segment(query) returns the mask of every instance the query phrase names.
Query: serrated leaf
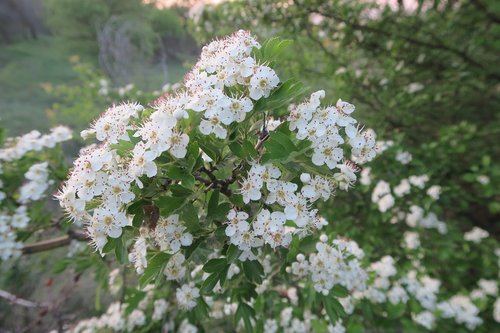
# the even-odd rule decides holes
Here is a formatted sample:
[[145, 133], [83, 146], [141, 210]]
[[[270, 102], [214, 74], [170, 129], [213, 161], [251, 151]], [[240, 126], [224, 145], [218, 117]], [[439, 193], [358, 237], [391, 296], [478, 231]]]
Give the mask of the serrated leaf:
[[255, 317], [255, 312], [253, 308], [247, 304], [245, 303], [240, 303], [235, 314], [235, 319], [237, 324], [241, 319], [243, 319], [245, 330], [248, 333], [252, 333], [253, 331], [253, 326], [251, 321], [252, 320], [250, 319]]
[[168, 216], [179, 210], [183, 207], [187, 200], [187, 198], [185, 197], [178, 197], [164, 196], [162, 197], [161, 197], [155, 201], [155, 205], [159, 207], [162, 216]]
[[196, 209], [193, 205], [192, 203], [187, 203], [184, 207], [181, 214], [181, 217], [187, 229], [190, 233], [195, 233], [200, 230], [201, 227], [200, 224]]
[[152, 255], [148, 260], [148, 265], [145, 269], [143, 274], [139, 278], [139, 284], [141, 288], [142, 288], [151, 282], [157, 279], [163, 272], [167, 264], [170, 257], [167, 253], [157, 252]]
[[184, 169], [174, 165], [171, 165], [165, 172], [168, 177], [172, 179], [181, 181], [182, 186], [189, 189], [193, 187], [194, 185], [195, 180], [194, 178], [187, 169]]
[[128, 252], [126, 247], [123, 241], [123, 236], [118, 238], [117, 239], [115, 247], [115, 254], [119, 263], [122, 264], [124, 264], [128, 262]]
[[348, 296], [349, 294], [348, 290], [344, 286], [337, 284], [331, 290], [331, 294], [336, 297], [343, 298]]
[[236, 246], [232, 244], [230, 244], [226, 252], [226, 256], [227, 260], [228, 263], [232, 263], [241, 255], [242, 251]]
[[223, 221], [226, 220], [226, 217], [228, 213], [231, 208], [231, 204], [226, 202], [223, 202], [218, 206], [212, 214], [212, 218], [215, 220], [219, 221]]
[[213, 218], [214, 215], [216, 210], [217, 210], [219, 199], [219, 190], [217, 189], [215, 190], [213, 190], [210, 198], [208, 203], [207, 212], [207, 217], [209, 218]]
[[336, 325], [335, 324], [339, 318], [339, 316], [332, 305], [327, 297], [323, 297], [323, 305], [328, 316], [331, 324], [334, 325]]
[[203, 283], [200, 291], [204, 294], [210, 293], [214, 288], [219, 280], [219, 272], [214, 272], [207, 277]]
[[244, 273], [248, 280], [254, 282], [258, 284], [261, 284], [263, 280], [262, 281], [262, 276], [264, 276], [264, 270], [261, 264], [256, 260], [248, 260], [242, 263]]
[[203, 267], [203, 270], [208, 273], [211, 273], [218, 272], [224, 268], [227, 264], [227, 262], [225, 258], [221, 258], [217, 259], [212, 259], [207, 262]]

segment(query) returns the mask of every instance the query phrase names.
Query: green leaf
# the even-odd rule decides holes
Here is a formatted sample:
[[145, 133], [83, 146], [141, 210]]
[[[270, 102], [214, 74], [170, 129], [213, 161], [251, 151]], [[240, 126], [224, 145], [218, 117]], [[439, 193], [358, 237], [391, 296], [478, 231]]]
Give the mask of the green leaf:
[[191, 189], [194, 185], [195, 180], [194, 178], [187, 169], [184, 169], [174, 165], [171, 165], [165, 172], [168, 177], [172, 179], [181, 181], [181, 185], [186, 188]]
[[161, 215], [164, 216], [168, 216], [175, 212], [183, 207], [186, 202], [187, 198], [185, 197], [176, 197], [164, 196], [156, 200], [156, 204], [160, 209]]
[[212, 291], [219, 280], [220, 272], [215, 272], [213, 273], [207, 277], [203, 283], [200, 291], [204, 294], [210, 293]]
[[296, 99], [303, 95], [307, 90], [301, 82], [293, 79], [289, 79], [283, 83], [276, 89], [271, 93], [269, 97], [265, 99], [261, 99], [256, 102], [254, 109], [257, 110], [267, 111], [272, 117], [278, 118], [287, 114], [288, 114], [288, 106]]
[[193, 192], [192, 190], [177, 184], [174, 184], [169, 186], [169, 189], [174, 197], [186, 197], [190, 196]]
[[236, 142], [232, 142], [229, 146], [230, 150], [234, 153], [233, 154], [242, 159], [248, 160], [252, 159], [257, 155], [257, 151], [255, 149], [253, 144], [248, 140], [244, 140], [242, 143]]
[[299, 252], [300, 240], [298, 236], [294, 236], [290, 244], [288, 253], [287, 254], [287, 262], [291, 262], [295, 261], [296, 257]]
[[187, 149], [188, 151], [186, 156], [187, 162], [187, 169], [191, 172], [196, 164], [197, 164], [198, 159], [200, 159], [200, 153], [199, 149], [200, 149], [198, 144], [195, 140], [195, 142], [190, 143]]
[[250, 261], [248, 260], [242, 263], [244, 273], [248, 280], [254, 282], [258, 284], [262, 284], [262, 276], [264, 276], [264, 270], [262, 266], [257, 260], [254, 260]]
[[185, 254], [186, 260], [190, 258], [191, 256], [200, 245], [202, 243], [203, 239], [204, 238], [199, 238], [195, 240], [194, 241], [190, 246], [186, 248]]
[[232, 142], [229, 146], [230, 149], [233, 154], [240, 158], [245, 158], [244, 155], [244, 153], [242, 145], [237, 142]]
[[151, 282], [157, 279], [163, 272], [168, 262], [170, 255], [166, 253], [162, 252], [157, 252], [152, 255], [148, 260], [148, 265], [145, 269], [143, 274], [139, 277], [139, 284], [141, 288], [142, 288]]
[[343, 298], [348, 296], [349, 294], [348, 289], [343, 286], [339, 284], [336, 284], [331, 290], [332, 296], [333, 294], [336, 298], [337, 297]]
[[128, 252], [126, 247], [123, 241], [123, 236], [116, 239], [115, 254], [119, 263], [122, 264], [124, 264], [128, 262]]
[[247, 304], [245, 303], [240, 303], [235, 314], [236, 325], [242, 318], [244, 322], [245, 330], [248, 333], [252, 333], [253, 331], [253, 326], [251, 320], [251, 318], [255, 318], [255, 312], [253, 308]]
[[125, 315], [129, 315], [133, 310], [137, 308], [138, 304], [143, 300], [146, 295], [146, 292], [131, 288], [126, 288], [125, 295], [125, 303], [127, 303], [127, 306], [125, 311]]
[[217, 189], [215, 190], [213, 190], [209, 201], [208, 204], [207, 213], [207, 217], [209, 218], [213, 218], [217, 209], [219, 200], [219, 190]]
[[321, 295], [322, 302], [325, 309], [329, 317], [332, 324], [336, 324], [334, 323], [341, 317], [347, 316], [344, 309], [340, 302], [334, 297], [331, 294], [326, 296]]
[[227, 202], [223, 202], [213, 211], [212, 216], [213, 219], [219, 221], [225, 221], [228, 213], [231, 208], [231, 204]]
[[200, 322], [204, 319], [209, 317], [209, 312], [210, 308], [203, 298], [204, 297], [199, 297], [197, 300], [197, 304], [195, 309], [195, 313], [197, 321]]
[[264, 41], [259, 51], [262, 58], [262, 60], [269, 61], [278, 59], [289, 47], [293, 42], [292, 40], [288, 40], [277, 37], [274, 37]]
[[241, 255], [242, 251], [236, 246], [232, 244], [228, 247], [226, 254], [227, 261], [228, 263], [232, 263]]
[[111, 149], [115, 149], [118, 155], [122, 157], [128, 156], [130, 152], [134, 149], [135, 145], [135, 143], [131, 141], [119, 140], [118, 143], [110, 145]]
[[194, 207], [192, 203], [187, 203], [184, 207], [181, 214], [181, 217], [187, 229], [190, 233], [195, 233], [201, 229], [201, 228], [196, 208]]
[[269, 140], [273, 140], [277, 142], [283, 146], [289, 153], [297, 150], [297, 148], [291, 140], [289, 136], [289, 135], [283, 133], [279, 131], [275, 131], [270, 134], [270, 136]]
[[202, 150], [207, 155], [214, 161], [217, 161], [220, 153], [218, 148], [210, 142], [208, 138], [205, 136], [198, 138], [197, 142]]
[[117, 239], [109, 237], [107, 238], [107, 242], [104, 246], [102, 250], [103, 253], [107, 253], [115, 249], [117, 243]]
[[339, 318], [338, 314], [337, 313], [327, 297], [323, 297], [323, 305], [326, 311], [332, 325], [334, 325], [337, 321]]
[[53, 273], [57, 274], [62, 272], [69, 266], [72, 261], [68, 258], [64, 258], [64, 259], [57, 261], [53, 268]]
[[208, 273], [213, 273], [218, 272], [224, 268], [227, 264], [227, 262], [225, 258], [221, 258], [217, 259], [212, 259], [207, 262], [203, 267], [203, 270]]

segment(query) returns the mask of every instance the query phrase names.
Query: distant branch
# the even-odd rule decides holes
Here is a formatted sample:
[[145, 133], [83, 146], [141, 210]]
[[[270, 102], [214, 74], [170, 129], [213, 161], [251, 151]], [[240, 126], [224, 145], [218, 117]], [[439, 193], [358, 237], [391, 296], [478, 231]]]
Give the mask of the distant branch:
[[[358, 23], [358, 22], [345, 18], [332, 12], [321, 11], [314, 8], [305, 8], [306, 12], [310, 14], [318, 14], [343, 23], [350, 26], [355, 29], [374, 33], [393, 38], [403, 40], [409, 43], [431, 49], [435, 49], [445, 51], [454, 54], [459, 57], [465, 62], [477, 68], [486, 69], [485, 65], [473, 59], [470, 55], [463, 51], [442, 43], [437, 43], [423, 40], [410, 36], [404, 35], [398, 32], [385, 30], [380, 28]], [[489, 73], [488, 76], [496, 79], [500, 79], [500, 75], [496, 73]], [[324, 47], [321, 48], [325, 51]]]
[[89, 239], [88, 235], [84, 231], [81, 230], [77, 231], [69, 231], [67, 235], [55, 238], [34, 243], [23, 246], [22, 253], [25, 254], [31, 254], [41, 252], [69, 245], [71, 240], [88, 241]]
[[0, 289], [0, 298], [2, 298], [8, 301], [9, 303], [29, 308], [35, 308], [42, 307], [46, 308], [48, 306], [46, 305], [35, 302], [18, 297], [15, 295], [9, 292]]
[[479, 0], [471, 0], [472, 4], [486, 15], [489, 19], [495, 23], [499, 24], [500, 22], [500, 17], [489, 11], [486, 5]]

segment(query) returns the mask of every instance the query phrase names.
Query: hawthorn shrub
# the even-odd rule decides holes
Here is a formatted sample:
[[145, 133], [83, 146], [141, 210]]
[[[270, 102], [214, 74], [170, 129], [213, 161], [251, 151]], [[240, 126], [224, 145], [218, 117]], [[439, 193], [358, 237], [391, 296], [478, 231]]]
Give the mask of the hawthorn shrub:
[[[65, 324], [62, 330], [70, 332], [244, 331], [249, 332], [359, 332], [376, 329], [387, 331], [419, 331], [421, 327], [466, 330], [473, 330], [499, 320], [500, 302], [496, 301], [498, 264], [492, 253], [498, 245], [479, 227], [465, 234], [440, 220], [441, 208], [436, 204], [445, 193], [416, 162], [397, 137], [390, 141], [377, 140], [374, 130], [364, 128], [352, 117], [355, 106], [339, 99], [330, 106], [322, 89], [306, 96], [307, 89], [296, 79], [283, 80], [275, 70], [291, 42], [273, 38], [261, 44], [247, 31], [240, 31], [206, 45], [185, 82], [147, 107], [131, 102], [110, 106], [81, 136], [96, 142], [82, 149], [56, 197], [67, 216], [55, 224], [67, 234], [65, 240], [88, 240], [94, 252], [82, 250], [57, 262], [54, 271], [94, 272], [98, 286], [117, 298], [102, 315]], [[19, 229], [40, 224], [41, 229], [52, 218], [45, 212], [43, 224], [34, 217], [44, 209], [29, 202], [41, 199], [52, 171], [58, 181], [64, 178], [67, 170], [60, 155], [44, 165], [34, 164], [29, 152], [68, 138], [66, 134], [42, 146], [39, 133], [8, 141], [1, 152], [3, 188], [9, 188], [2, 201], [2, 240], [5, 260], [26, 253], [50, 249], [52, 243], [27, 243], [31, 234]], [[481, 265], [484, 276], [472, 286], [457, 281], [443, 289], [428, 255], [443, 255], [442, 262], [450, 260], [462, 270], [470, 267], [467, 258], [453, 254], [458, 243], [463, 247], [476, 246], [490, 255]], [[16, 218], [22, 205], [25, 212], [22, 218]], [[479, 181], [484, 185], [490, 181], [486, 175]], [[399, 165], [397, 172], [386, 164]], [[21, 186], [23, 173], [28, 182]], [[333, 195], [339, 198], [332, 207]], [[361, 185], [353, 189], [359, 177]]]

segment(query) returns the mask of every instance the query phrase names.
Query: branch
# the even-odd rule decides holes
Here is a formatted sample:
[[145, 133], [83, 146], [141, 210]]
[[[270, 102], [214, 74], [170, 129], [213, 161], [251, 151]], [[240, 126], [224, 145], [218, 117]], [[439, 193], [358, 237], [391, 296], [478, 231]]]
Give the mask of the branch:
[[82, 230], [74, 231], [70, 230], [67, 235], [26, 245], [23, 247], [22, 252], [24, 254], [31, 254], [45, 251], [61, 247], [66, 246], [70, 244], [71, 240], [88, 241], [89, 239], [88, 235]]
[[[464, 51], [454, 48], [443, 43], [435, 43], [418, 39], [395, 32], [391, 31], [387, 31], [383, 29], [366, 25], [367, 24], [361, 24], [330, 12], [323, 12], [313, 8], [305, 8], [306, 12], [318, 14], [344, 23], [355, 29], [363, 31], [367, 31], [394, 38], [400, 39], [415, 45], [431, 49], [436, 49], [445, 51], [456, 55], [462, 59], [465, 62], [475, 67], [485, 70], [487, 69], [484, 65], [476, 61]], [[489, 73], [488, 76], [499, 80], [500, 76], [496, 73]]]
[[29, 308], [36, 308], [41, 307], [46, 308], [49, 307], [45, 304], [43, 304], [35, 302], [18, 297], [15, 295], [4, 290], [0, 290], [0, 298], [6, 299], [9, 303]]
[[497, 24], [499, 24], [500, 22], [500, 17], [489, 11], [486, 5], [479, 0], [471, 0], [472, 4], [481, 11], [492, 21]]

